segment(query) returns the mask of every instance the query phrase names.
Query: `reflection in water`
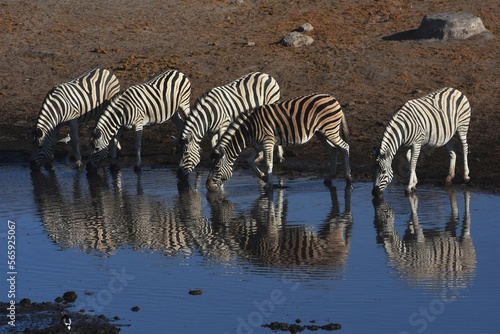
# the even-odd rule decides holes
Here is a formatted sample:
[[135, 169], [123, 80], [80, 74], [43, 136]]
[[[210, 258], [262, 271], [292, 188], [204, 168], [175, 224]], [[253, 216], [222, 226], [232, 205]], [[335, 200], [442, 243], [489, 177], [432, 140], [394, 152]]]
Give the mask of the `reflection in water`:
[[[352, 221], [350, 202], [350, 194], [351, 190], [348, 186], [345, 191], [345, 213], [340, 214], [336, 188], [330, 187], [332, 207], [328, 215], [318, 231], [313, 231], [309, 226], [303, 225], [287, 226], [287, 200], [283, 189], [264, 193], [254, 201], [249, 213], [238, 214], [233, 211], [233, 205], [229, 200], [210, 193], [208, 198], [211, 208], [213, 224], [232, 240], [238, 249], [238, 255], [255, 264], [287, 267], [304, 266], [312, 267], [325, 266], [342, 269], [345, 263], [349, 249], [351, 237]], [[277, 197], [275, 202], [273, 194]]]
[[209, 214], [204, 213], [203, 198], [198, 190], [201, 178], [199, 174], [194, 188], [184, 183], [178, 184], [178, 192], [174, 197], [146, 195], [139, 174], [135, 186], [123, 186], [123, 175], [119, 172], [110, 176], [106, 173], [87, 175], [78, 174], [68, 182], [73, 182], [72, 187], [62, 183], [68, 179], [58, 178], [54, 172], [47, 173], [32, 173], [35, 202], [48, 235], [60, 248], [78, 247], [84, 250], [110, 253], [121, 247], [130, 247], [134, 249], [149, 249], [161, 251], [168, 255], [189, 255], [195, 249], [208, 259], [219, 261], [242, 259], [258, 265], [284, 267], [308, 266], [342, 270], [346, 260], [351, 240], [352, 220], [350, 200], [350, 188], [345, 188], [345, 210], [341, 214], [336, 188], [330, 186], [332, 208], [317, 232], [309, 226], [302, 225], [287, 226], [287, 197], [283, 189], [261, 194], [255, 201], [248, 212], [236, 212], [233, 203], [221, 193], [207, 193]]
[[395, 220], [394, 210], [386, 203], [374, 201], [375, 215], [375, 227], [377, 234], [377, 242], [383, 245], [390, 262], [403, 278], [417, 285], [430, 285], [438, 287], [455, 288], [462, 288], [468, 286], [475, 273], [476, 263], [475, 249], [470, 234], [470, 216], [469, 209], [470, 195], [468, 191], [464, 191], [465, 209], [460, 236], [458, 238], [456, 233], [459, 217], [455, 193], [453, 189], [448, 189], [451, 208], [451, 216], [443, 231], [422, 228], [417, 214], [418, 198], [416, 194], [409, 196], [409, 201], [411, 208], [411, 214], [403, 237], [399, 236], [394, 226]]
[[176, 254], [180, 252], [190, 252], [193, 240], [185, 226], [178, 224], [177, 213], [162, 200], [143, 193], [140, 177], [138, 175], [136, 190], [132, 193], [123, 188], [122, 181], [120, 173], [113, 175], [110, 181], [106, 175], [96, 175], [87, 176], [88, 192], [84, 189], [80, 175], [75, 176], [73, 180], [73, 191], [59, 186], [59, 181], [54, 172], [48, 174], [40, 173], [32, 173], [35, 201], [48, 234], [54, 242], [64, 248], [73, 247], [79, 247], [84, 250], [94, 250], [104, 253], [109, 253], [120, 247], [129, 246], [136, 248], [147, 248]]

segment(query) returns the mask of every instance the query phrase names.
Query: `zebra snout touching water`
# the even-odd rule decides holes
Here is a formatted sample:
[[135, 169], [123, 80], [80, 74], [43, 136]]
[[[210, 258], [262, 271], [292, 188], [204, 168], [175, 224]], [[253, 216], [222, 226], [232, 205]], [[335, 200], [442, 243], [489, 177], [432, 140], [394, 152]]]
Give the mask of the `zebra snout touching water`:
[[85, 72], [68, 82], [53, 87], [46, 96], [37, 117], [36, 126], [33, 132], [33, 148], [30, 163], [31, 170], [38, 171], [43, 164], [50, 170], [57, 138], [57, 133], [62, 125], [68, 124], [70, 128], [70, 138], [69, 143], [76, 161], [75, 166], [79, 169], [82, 165], [78, 133], [78, 122], [85, 122], [97, 118], [107, 106], [111, 98], [119, 91], [120, 87], [118, 79], [106, 69], [96, 68]]
[[[190, 114], [185, 121], [185, 125], [180, 138], [179, 145], [182, 156], [180, 160], [177, 177], [185, 180], [201, 160], [201, 151], [200, 144], [204, 136], [208, 133], [211, 137], [211, 147], [213, 148], [229, 125], [241, 112], [254, 109], [261, 105], [273, 103], [280, 99], [280, 87], [274, 78], [267, 74], [258, 72], [252, 72], [224, 86], [216, 87], [205, 93], [198, 101]], [[251, 165], [256, 162], [249, 161]]]
[[445, 184], [450, 184], [455, 175], [456, 154], [453, 139], [454, 134], [458, 133], [463, 149], [464, 171], [464, 181], [469, 182], [468, 153], [467, 134], [470, 121], [471, 109], [469, 102], [464, 94], [453, 88], [442, 88], [423, 97], [406, 102], [392, 117], [385, 130], [380, 147], [375, 151], [374, 176], [374, 185], [372, 191], [372, 196], [382, 196], [384, 190], [391, 182], [393, 177], [392, 160], [400, 147], [410, 147], [407, 157], [410, 164], [410, 176], [409, 183], [405, 191], [407, 195], [415, 191], [417, 183], [416, 168], [421, 146], [436, 147], [446, 146], [450, 158], [449, 173], [445, 180]]
[[216, 191], [221, 189], [225, 181], [231, 177], [234, 162], [243, 149], [251, 145], [256, 149], [251, 159], [256, 157], [258, 150], [264, 150], [264, 160], [267, 168], [265, 174], [256, 166], [252, 166], [256, 175], [266, 183], [265, 188], [273, 188], [272, 170], [273, 166], [273, 149], [275, 145], [281, 145], [304, 144], [316, 135], [322, 143], [331, 158], [330, 172], [324, 182], [329, 184], [336, 175], [337, 153], [337, 148], [342, 152], [344, 159], [344, 171], [346, 180], [348, 184], [352, 183], [349, 161], [349, 144], [341, 138], [341, 131], [347, 139], [348, 130], [345, 118], [338, 101], [331, 96], [324, 94], [311, 94], [286, 101], [262, 106], [253, 111], [242, 113], [227, 129], [211, 153], [212, 166], [207, 179], [206, 186], [209, 191]]
[[87, 165], [87, 171], [93, 171], [110, 152], [111, 158], [110, 164], [112, 169], [116, 167], [116, 145], [124, 130], [133, 128], [136, 134], [135, 147], [136, 163], [134, 167], [134, 172], [139, 172], [141, 168], [141, 141], [144, 126], [162, 123], [172, 118], [177, 128], [178, 134], [183, 128], [183, 120], [179, 113], [180, 108], [185, 116], [189, 115], [191, 86], [187, 77], [181, 72], [174, 70], [167, 70], [158, 74], [146, 83], [132, 86], [116, 96], [99, 119], [93, 132], [91, 142], [94, 149]]

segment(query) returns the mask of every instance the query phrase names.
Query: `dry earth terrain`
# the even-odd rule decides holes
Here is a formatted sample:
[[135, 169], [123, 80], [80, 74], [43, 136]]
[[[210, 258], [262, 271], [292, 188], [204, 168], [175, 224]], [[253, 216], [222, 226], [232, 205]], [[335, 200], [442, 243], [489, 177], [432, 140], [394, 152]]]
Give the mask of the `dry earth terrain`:
[[[473, 1], [457, 0], [364, 0], [342, 1], [318, 0], [266, 1], [202, 0], [137, 1], [123, 0], [86, 1], [53, 0], [35, 1], [1, 0], [0, 8], [0, 163], [28, 162], [31, 145], [30, 131], [45, 95], [54, 85], [64, 82], [93, 67], [106, 67], [116, 74], [124, 88], [145, 81], [159, 70], [176, 67], [192, 80], [192, 103], [206, 90], [229, 82], [251, 71], [265, 71], [277, 78], [284, 99], [314, 92], [330, 93], [342, 103], [350, 128], [351, 162], [355, 180], [370, 180], [371, 151], [379, 142], [391, 114], [406, 101], [445, 86], [452, 86], [464, 92], [471, 102], [473, 115], [469, 133], [471, 186], [487, 190], [498, 190], [500, 185], [499, 96], [500, 69], [499, 62], [500, 3], [496, 0]], [[479, 15], [486, 28], [498, 37], [492, 39], [474, 38], [459, 41], [395, 40], [385, 37], [417, 28], [425, 14], [458, 11]], [[169, 123], [147, 128], [143, 140], [144, 165], [175, 165], [176, 157], [172, 154], [174, 127]], [[279, 171], [291, 175], [299, 173], [319, 173], [325, 170], [328, 161], [316, 139], [303, 146], [292, 148]], [[448, 159], [445, 149], [423, 150], [417, 172], [421, 182], [437, 183], [446, 176]], [[314, 43], [305, 47], [285, 47], [277, 43], [289, 32], [306, 22], [311, 23], [315, 30], [305, 33], [314, 39]], [[132, 164], [132, 134], [128, 132], [120, 163]], [[401, 156], [394, 160], [398, 176], [405, 177], [406, 170]], [[461, 182], [463, 165], [459, 153], [456, 182]], [[83, 148], [89, 137], [86, 127], [81, 126]], [[58, 144], [58, 156], [64, 155], [65, 147]]]

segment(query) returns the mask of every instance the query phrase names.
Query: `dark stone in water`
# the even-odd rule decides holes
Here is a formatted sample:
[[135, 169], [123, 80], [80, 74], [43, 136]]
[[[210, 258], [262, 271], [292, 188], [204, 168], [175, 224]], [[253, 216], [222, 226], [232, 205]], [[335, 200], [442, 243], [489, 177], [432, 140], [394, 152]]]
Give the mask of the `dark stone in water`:
[[68, 291], [64, 293], [63, 296], [64, 301], [71, 303], [75, 301], [77, 298], [77, 294], [73, 291]]
[[200, 289], [192, 289], [194, 290], [189, 290], [189, 294], [192, 295], [200, 295], [204, 292]]

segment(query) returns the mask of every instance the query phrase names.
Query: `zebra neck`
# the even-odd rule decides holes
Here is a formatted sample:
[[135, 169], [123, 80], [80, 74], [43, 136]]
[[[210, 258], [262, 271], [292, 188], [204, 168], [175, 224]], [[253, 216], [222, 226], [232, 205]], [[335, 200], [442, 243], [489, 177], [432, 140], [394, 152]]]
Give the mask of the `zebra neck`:
[[118, 132], [122, 126], [123, 121], [121, 120], [121, 116], [117, 114], [114, 114], [113, 117], [109, 117], [109, 113], [108, 115], [104, 115], [99, 121], [96, 127], [100, 130], [102, 138], [101, 139], [105, 148], [109, 145], [110, 140], [118, 134]]

